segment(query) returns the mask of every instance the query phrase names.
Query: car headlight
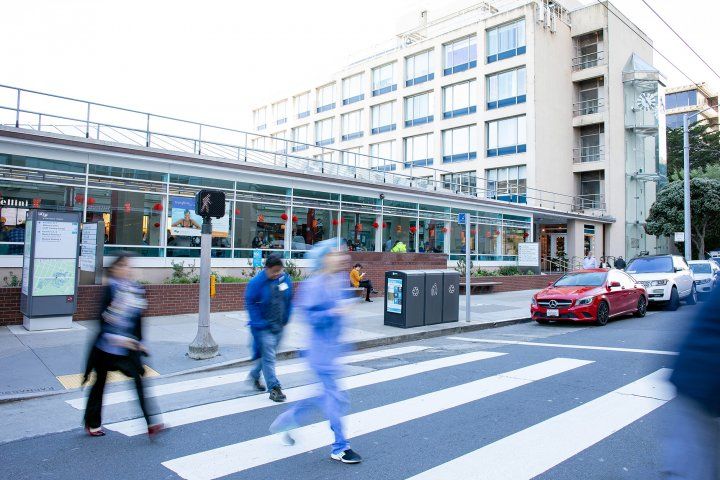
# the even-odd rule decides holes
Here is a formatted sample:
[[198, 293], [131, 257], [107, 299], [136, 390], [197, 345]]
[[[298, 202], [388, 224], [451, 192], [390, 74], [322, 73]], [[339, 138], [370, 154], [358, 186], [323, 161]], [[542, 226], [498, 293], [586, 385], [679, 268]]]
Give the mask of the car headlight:
[[663, 286], [667, 284], [668, 282], [667, 278], [662, 280], [655, 280], [651, 282], [651, 286]]
[[534, 297], [532, 297], [531, 301], [531, 305], [533, 306], [537, 306], [537, 299]]
[[593, 296], [588, 296], [590, 297], [585, 297], [578, 300], [577, 299], [576, 305], [578, 306], [587, 305], [591, 304], [594, 298]]
[[711, 279], [707, 278], [709, 279], [704, 279], [696, 280], [695, 283], [698, 284], [703, 284], [710, 283], [711, 281]]

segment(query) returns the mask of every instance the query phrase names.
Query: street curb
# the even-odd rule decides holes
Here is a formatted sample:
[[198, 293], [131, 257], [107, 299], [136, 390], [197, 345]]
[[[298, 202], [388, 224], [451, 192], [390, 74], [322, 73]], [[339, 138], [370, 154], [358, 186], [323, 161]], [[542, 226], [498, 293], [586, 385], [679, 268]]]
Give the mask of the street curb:
[[[459, 323], [450, 327], [427, 331], [416, 332], [386, 337], [353, 342], [349, 345], [355, 350], [361, 350], [426, 339], [496, 328], [530, 322], [531, 318], [523, 317], [523, 318], [504, 320], [490, 323], [468, 324]], [[231, 368], [251, 365], [254, 361], [247, 358], [222, 362], [154, 377], [153, 380], [169, 378], [196, 373], [209, 372]], [[76, 388], [41, 392], [36, 392], [20, 395], [0, 397], [0, 404], [15, 402], [53, 396], [62, 394], [82, 391], [82, 388]], [[300, 358], [301, 350], [296, 349], [276, 353], [276, 360], [287, 360]]]

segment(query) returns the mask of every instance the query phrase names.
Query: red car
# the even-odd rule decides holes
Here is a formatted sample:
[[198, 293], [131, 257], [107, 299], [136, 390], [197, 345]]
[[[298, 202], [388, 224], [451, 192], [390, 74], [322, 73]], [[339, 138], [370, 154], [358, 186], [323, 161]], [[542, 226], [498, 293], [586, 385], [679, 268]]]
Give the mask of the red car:
[[638, 317], [646, 316], [648, 299], [646, 290], [630, 276], [621, 270], [589, 269], [568, 273], [532, 297], [531, 318], [541, 324], [545, 324], [553, 320], [579, 322], [593, 322], [601, 326], [606, 324], [610, 318], [622, 315], [633, 314]]

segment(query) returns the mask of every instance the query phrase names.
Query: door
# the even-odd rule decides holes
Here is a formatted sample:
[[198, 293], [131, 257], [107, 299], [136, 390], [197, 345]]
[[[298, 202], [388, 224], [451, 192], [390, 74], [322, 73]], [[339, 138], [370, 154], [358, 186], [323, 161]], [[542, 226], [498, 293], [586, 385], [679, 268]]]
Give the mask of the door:
[[673, 256], [673, 265], [676, 270], [676, 283], [678, 287], [680, 297], [687, 297], [690, 293], [694, 280], [689, 268], [684, 258], [679, 256]]
[[624, 311], [629, 312], [635, 312], [637, 308], [638, 302], [641, 295], [640, 291], [634, 288], [636, 283], [630, 276], [617, 270], [617, 273], [621, 279], [620, 281], [625, 292], [624, 303]]
[[[610, 315], [613, 316], [626, 311], [628, 302], [628, 291], [623, 285], [622, 279], [618, 270], [609, 270], [606, 283], [608, 290], [606, 296], [608, 300], [610, 309]], [[618, 282], [620, 286], [612, 287], [609, 286], [614, 282]]]
[[567, 260], [566, 251], [566, 234], [549, 234], [550, 240], [550, 256], [553, 261], [556, 262], [555, 267], [562, 266], [564, 267]]

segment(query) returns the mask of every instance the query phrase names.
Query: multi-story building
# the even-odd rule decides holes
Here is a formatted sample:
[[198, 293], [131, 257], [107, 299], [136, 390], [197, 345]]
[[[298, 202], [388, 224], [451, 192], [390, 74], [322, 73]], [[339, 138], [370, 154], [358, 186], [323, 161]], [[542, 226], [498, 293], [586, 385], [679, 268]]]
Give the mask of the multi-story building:
[[543, 257], [581, 256], [589, 249], [596, 254], [632, 256], [643, 251], [655, 252], [656, 241], [645, 233], [642, 225], [655, 197], [655, 182], [663, 171], [664, 129], [659, 128], [657, 109], [662, 86], [659, 72], [652, 65], [651, 40], [608, 1], [584, 7], [573, 0], [529, 0], [522, 2], [480, 3], [430, 22], [425, 10], [417, 27], [402, 33], [390, 44], [339, 71], [320, 85], [298, 86], [286, 96], [255, 108], [253, 148], [275, 153], [288, 151], [322, 160], [328, 165], [350, 165], [402, 174], [424, 188], [456, 191], [474, 196], [536, 206], [552, 206], [553, 198], [571, 197], [577, 212], [604, 214], [615, 221], [599, 231], [581, 221], [563, 220], [549, 215], [534, 218]]
[[689, 85], [667, 88], [665, 92], [665, 100], [666, 124], [668, 128], [682, 128], [683, 124], [683, 115], [687, 114], [689, 124], [702, 120], [706, 121], [709, 128], [714, 129], [718, 129], [718, 95], [716, 91], [710, 89], [706, 83], [702, 83], [697, 85]]

